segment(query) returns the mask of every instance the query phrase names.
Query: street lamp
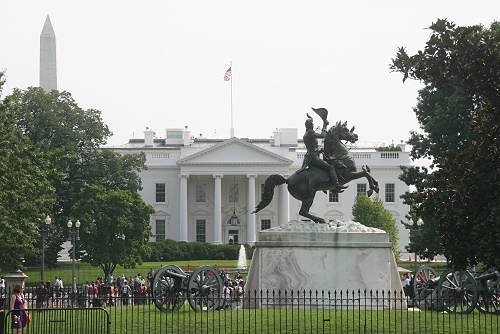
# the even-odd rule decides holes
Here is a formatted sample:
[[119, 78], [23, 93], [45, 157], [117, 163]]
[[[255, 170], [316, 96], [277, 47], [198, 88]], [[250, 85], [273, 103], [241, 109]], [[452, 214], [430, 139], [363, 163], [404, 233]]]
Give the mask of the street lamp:
[[[419, 230], [423, 224], [423, 220], [420, 218], [417, 219], [416, 223], [414, 223], [413, 219], [410, 218], [409, 223], [410, 226], [412, 226], [412, 230], [415, 232]], [[417, 253], [415, 248], [415, 259], [414, 257], [415, 265], [415, 274], [418, 268], [417, 259]]]
[[52, 220], [48, 214], [45, 219], [45, 225], [41, 225], [43, 226], [39, 230], [42, 237], [42, 256], [41, 275], [41, 279], [44, 283], [45, 281], [45, 254], [45, 238], [48, 234], [49, 230], [48, 228], [50, 225]]
[[79, 233], [80, 223], [78, 219], [75, 223], [75, 228], [73, 228], [73, 224], [71, 220], [69, 220], [67, 224], [67, 225], [69, 229], [69, 234], [68, 241], [71, 241], [72, 245], [72, 279], [71, 284], [73, 293], [77, 293], [74, 291], [75, 287], [75, 250], [76, 246], [75, 244], [75, 240], [80, 240], [79, 235]]

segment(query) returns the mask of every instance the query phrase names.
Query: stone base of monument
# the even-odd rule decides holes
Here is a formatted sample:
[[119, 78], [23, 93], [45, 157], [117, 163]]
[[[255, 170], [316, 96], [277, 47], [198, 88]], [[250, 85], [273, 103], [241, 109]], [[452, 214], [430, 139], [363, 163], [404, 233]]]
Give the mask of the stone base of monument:
[[243, 308], [288, 307], [293, 306], [309, 308], [352, 309], [377, 309], [406, 308], [406, 303], [402, 302], [402, 287], [388, 234], [380, 229], [372, 228], [350, 221], [325, 224], [297, 221], [291, 221], [286, 224], [259, 232], [259, 241], [255, 243], [256, 248], [252, 260], [245, 287], [245, 296], [251, 296], [243, 302]]

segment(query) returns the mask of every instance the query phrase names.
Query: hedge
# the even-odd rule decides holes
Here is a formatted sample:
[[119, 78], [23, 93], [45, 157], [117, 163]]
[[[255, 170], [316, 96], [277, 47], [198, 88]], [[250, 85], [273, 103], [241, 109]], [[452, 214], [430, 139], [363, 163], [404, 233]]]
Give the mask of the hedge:
[[[152, 250], [150, 258], [144, 260], [149, 262], [168, 261], [208, 260], [231, 260], [238, 259], [241, 245], [231, 245], [225, 244], [219, 245], [200, 242], [192, 242], [176, 241], [171, 239], [167, 239], [159, 242], [151, 242], [150, 246]], [[247, 258], [251, 259], [253, 252], [252, 247], [247, 244], [243, 246], [245, 247]]]

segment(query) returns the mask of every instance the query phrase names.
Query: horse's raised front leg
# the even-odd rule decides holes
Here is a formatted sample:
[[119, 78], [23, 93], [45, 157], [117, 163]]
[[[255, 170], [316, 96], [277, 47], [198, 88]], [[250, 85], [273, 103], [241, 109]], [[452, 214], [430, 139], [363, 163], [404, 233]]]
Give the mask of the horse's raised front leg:
[[309, 212], [310, 207], [312, 206], [315, 195], [315, 193], [313, 193], [313, 195], [306, 199], [302, 199], [302, 204], [299, 213], [302, 216], [308, 218], [312, 220], [316, 223], [320, 223], [324, 224], [327, 222], [322, 218], [318, 217], [311, 214]]
[[373, 193], [374, 192], [379, 193], [379, 190], [378, 183], [363, 167], [363, 170], [358, 172], [356, 171], [349, 171], [344, 175], [346, 179], [346, 182], [349, 182], [353, 180], [365, 177], [367, 180], [369, 184], [369, 189], [367, 192], [367, 196], [370, 197]]

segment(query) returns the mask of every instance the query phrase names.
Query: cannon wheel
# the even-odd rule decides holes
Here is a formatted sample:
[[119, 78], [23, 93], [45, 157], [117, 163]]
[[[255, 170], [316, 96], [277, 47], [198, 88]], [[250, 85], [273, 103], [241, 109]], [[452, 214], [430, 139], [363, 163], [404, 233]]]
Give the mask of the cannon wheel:
[[474, 277], [467, 271], [456, 271], [449, 269], [440, 277], [438, 284], [439, 297], [441, 298], [445, 311], [450, 313], [467, 314], [473, 311], [476, 306], [478, 299], [478, 288]]
[[189, 303], [192, 309], [198, 312], [207, 311], [212, 311], [218, 309], [221, 303], [221, 300], [223, 284], [221, 277], [212, 267], [206, 266], [200, 266], [191, 275], [187, 284], [188, 297]]
[[434, 289], [437, 287], [433, 287], [431, 279], [438, 277], [437, 273], [432, 267], [426, 266], [420, 266], [417, 270], [412, 281], [412, 287], [414, 295], [416, 299], [425, 299], [430, 292], [429, 289]]
[[[480, 289], [479, 297], [477, 305], [478, 310], [483, 313], [500, 314], [500, 286], [498, 281], [491, 280], [487, 283], [483, 283], [488, 285], [481, 288]], [[490, 274], [494, 269], [486, 271], [475, 278], [478, 278], [484, 275]]]
[[153, 283], [153, 292], [152, 290], [155, 306], [161, 311], [175, 311], [179, 309], [183, 306], [185, 299], [184, 293], [182, 288], [184, 279], [174, 278], [169, 275], [169, 273], [175, 273], [188, 277], [179, 267], [172, 265], [161, 267], [155, 275]]

